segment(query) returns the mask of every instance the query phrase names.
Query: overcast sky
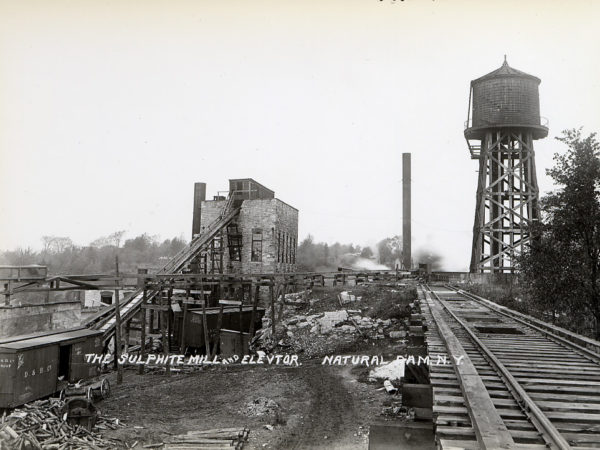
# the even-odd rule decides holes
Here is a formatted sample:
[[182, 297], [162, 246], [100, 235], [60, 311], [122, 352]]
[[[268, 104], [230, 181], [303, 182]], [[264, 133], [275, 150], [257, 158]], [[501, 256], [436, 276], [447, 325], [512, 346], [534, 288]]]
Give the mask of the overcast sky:
[[552, 165], [552, 154], [564, 148], [554, 139], [563, 129], [583, 126], [585, 132], [600, 131], [600, 1], [427, 1], [423, 0], [215, 1], [0, 1], [0, 249], [41, 246], [41, 235], [69, 236], [80, 246], [117, 230], [127, 230], [126, 239], [145, 232], [167, 238], [191, 235], [193, 182], [206, 181], [209, 196], [227, 188], [229, 178], [253, 178], [275, 191], [277, 197], [300, 210], [300, 240], [310, 233], [318, 240], [366, 245], [401, 232], [401, 153], [412, 152], [413, 210], [413, 249], [426, 245], [442, 254], [447, 270], [466, 270], [469, 263], [476, 190], [476, 162], [471, 160], [463, 135], [470, 81], [499, 67], [505, 53], [511, 66], [540, 77], [541, 112], [550, 122], [550, 136], [534, 145], [541, 193], [553, 188], [544, 170]]

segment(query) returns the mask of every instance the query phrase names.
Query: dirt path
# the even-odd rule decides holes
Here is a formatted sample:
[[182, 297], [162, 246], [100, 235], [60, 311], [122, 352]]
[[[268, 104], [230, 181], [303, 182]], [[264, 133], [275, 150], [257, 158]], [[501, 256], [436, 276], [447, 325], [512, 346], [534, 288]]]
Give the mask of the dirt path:
[[366, 448], [365, 438], [356, 434], [360, 431], [358, 423], [368, 419], [364, 417], [359, 417], [361, 410], [356, 405], [356, 393], [349, 389], [346, 382], [333, 368], [320, 366], [304, 369], [299, 375], [311, 390], [311, 401], [309, 411], [297, 427], [290, 429], [284, 438], [275, 443], [275, 448], [303, 449], [308, 448], [326, 448], [361, 449]]
[[[166, 376], [162, 374], [137, 375], [134, 371], [126, 371], [124, 385], [116, 386], [113, 382], [113, 396], [99, 405], [104, 415], [120, 418], [127, 426], [116, 430], [106, 430], [104, 434], [130, 445], [136, 441], [145, 444], [164, 442], [171, 435], [189, 431], [220, 427], [249, 427], [251, 431], [247, 449], [307, 449], [311, 448], [366, 449], [368, 426], [381, 409], [385, 395], [375, 390], [374, 386], [358, 382], [351, 367], [335, 367], [323, 366], [317, 361], [298, 367], [244, 367], [211, 369], [193, 374]], [[258, 414], [248, 413], [248, 405], [257, 399], [273, 400], [279, 407], [277, 413]]]

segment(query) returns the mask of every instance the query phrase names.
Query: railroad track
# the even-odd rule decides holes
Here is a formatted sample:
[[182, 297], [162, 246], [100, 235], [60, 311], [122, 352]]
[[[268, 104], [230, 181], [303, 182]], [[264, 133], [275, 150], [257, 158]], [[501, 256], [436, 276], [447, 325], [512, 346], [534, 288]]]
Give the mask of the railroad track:
[[421, 310], [427, 329], [425, 333], [428, 354], [431, 360], [430, 376], [433, 392], [433, 407], [436, 441], [439, 448], [492, 449], [577, 449], [600, 448], [600, 343], [574, 334], [499, 306], [471, 294], [446, 286], [431, 286], [423, 285], [419, 292]]

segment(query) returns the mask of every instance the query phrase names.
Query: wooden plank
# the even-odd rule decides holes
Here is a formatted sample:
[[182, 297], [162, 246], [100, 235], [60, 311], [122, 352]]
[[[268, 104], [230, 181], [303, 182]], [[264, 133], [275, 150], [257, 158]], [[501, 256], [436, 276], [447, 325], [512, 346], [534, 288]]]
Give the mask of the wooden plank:
[[148, 304], [144, 304], [140, 306], [140, 308], [146, 310], [166, 311], [168, 311], [170, 307], [169, 305], [160, 305]]
[[218, 304], [223, 305], [239, 306], [243, 303], [241, 301], [235, 300], [219, 300]]
[[[436, 435], [446, 436], [449, 437], [454, 438], [458, 437], [475, 438], [475, 430], [471, 427], [457, 427], [438, 426], [436, 429]], [[539, 440], [540, 436], [539, 432], [532, 427], [532, 430], [511, 430], [511, 435], [515, 438], [522, 439]]]
[[[462, 406], [448, 406], [438, 405], [434, 404], [433, 409], [434, 414], [451, 414], [464, 415], [469, 414], [469, 408]], [[496, 409], [492, 404], [491, 408], [500, 418], [517, 419], [526, 417], [521, 410], [501, 409]], [[503, 421], [502, 425], [506, 428]]]
[[193, 305], [204, 306], [206, 305], [206, 301], [204, 300], [199, 300], [191, 298], [187, 298], [189, 299], [185, 299], [181, 302], [185, 305]]
[[442, 450], [479, 450], [480, 448], [478, 441], [462, 440], [457, 440], [439, 439], [439, 448]]
[[[435, 395], [435, 405], [441, 405], [464, 404], [464, 398], [459, 395], [454, 396], [448, 395]], [[519, 408], [519, 407], [515, 400], [508, 398], [504, 399], [496, 398], [492, 398], [492, 401], [495, 406], [499, 406]], [[404, 403], [404, 394], [403, 396], [403, 405]]]

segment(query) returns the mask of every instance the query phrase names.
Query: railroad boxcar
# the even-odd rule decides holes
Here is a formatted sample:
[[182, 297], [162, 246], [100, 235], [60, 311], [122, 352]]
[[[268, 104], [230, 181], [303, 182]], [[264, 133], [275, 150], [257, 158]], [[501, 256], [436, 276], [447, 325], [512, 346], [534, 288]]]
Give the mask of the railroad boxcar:
[[98, 354], [102, 351], [101, 332], [96, 330], [80, 329], [75, 329], [62, 332], [23, 336], [17, 336], [0, 341], [0, 408], [11, 408], [55, 393], [64, 387], [68, 381], [72, 383], [98, 375], [99, 366], [85, 362], [85, 354], [94, 353]]

